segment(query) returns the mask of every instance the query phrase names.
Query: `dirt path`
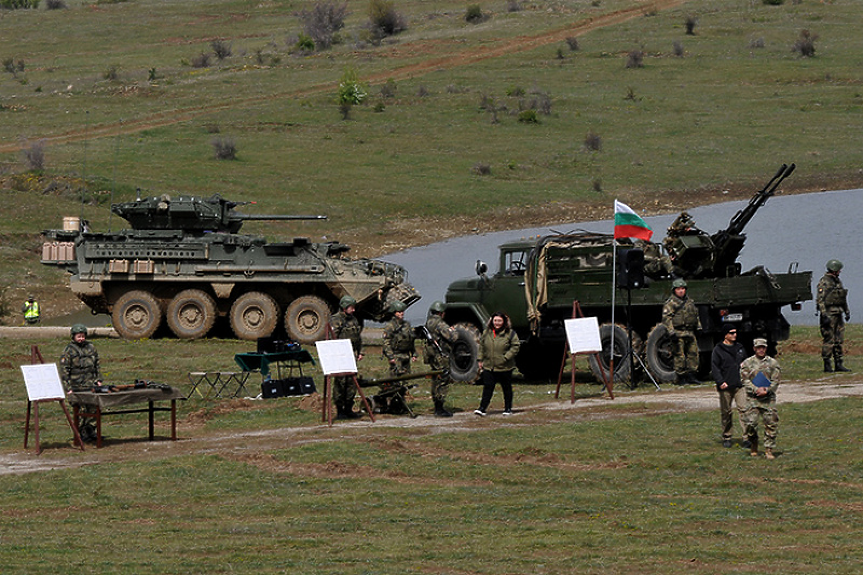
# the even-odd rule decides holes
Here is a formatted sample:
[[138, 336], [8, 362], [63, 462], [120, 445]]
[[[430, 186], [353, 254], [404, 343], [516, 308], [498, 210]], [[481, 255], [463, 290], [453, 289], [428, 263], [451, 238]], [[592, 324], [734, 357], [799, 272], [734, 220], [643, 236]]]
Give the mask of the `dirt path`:
[[[470, 410], [457, 413], [452, 419], [444, 420], [425, 415], [413, 419], [402, 416], [380, 416], [374, 424], [367, 418], [351, 423], [339, 422], [332, 427], [317, 425], [306, 427], [291, 427], [234, 433], [204, 433], [191, 416], [179, 424], [180, 440], [150, 442], [142, 440], [111, 441], [100, 451], [90, 447], [83, 453], [68, 446], [48, 445], [42, 455], [36, 456], [34, 450], [0, 454], [0, 475], [18, 474], [60, 469], [67, 469], [102, 463], [157, 460], [181, 456], [213, 454], [285, 471], [320, 476], [342, 476], [353, 473], [363, 475], [369, 472], [346, 469], [337, 462], [321, 466], [302, 466], [276, 461], [266, 451], [293, 447], [312, 442], [343, 440], [383, 443], [390, 447], [430, 456], [427, 446], [392, 437], [391, 431], [410, 428], [414, 438], [441, 433], [468, 433], [503, 426], [631, 417], [646, 417], [669, 413], [717, 410], [717, 396], [713, 386], [705, 385], [693, 388], [664, 388], [661, 392], [619, 391], [612, 402], [607, 396], [578, 400], [573, 404], [566, 400], [543, 402], [518, 409], [513, 417], [505, 419], [492, 413], [487, 418], [478, 418]], [[863, 376], [856, 374], [826, 376], [812, 381], [781, 384], [778, 404], [801, 403], [838, 398], [863, 396]]]
[[[445, 56], [432, 58], [416, 63], [381, 72], [364, 79], [369, 84], [381, 83], [389, 79], [404, 80], [445, 69], [452, 69], [473, 64], [481, 61], [526, 51], [550, 44], [564, 41], [567, 37], [578, 36], [603, 27], [619, 24], [637, 17], [643, 17], [646, 13], [671, 9], [683, 4], [688, 0], [651, 0], [626, 9], [583, 20], [572, 25], [536, 35], [502, 39], [498, 42]], [[61, 144], [137, 133], [142, 131], [189, 121], [202, 116], [230, 109], [244, 108], [257, 103], [282, 99], [306, 97], [335, 89], [332, 81], [262, 96], [233, 99], [229, 101], [160, 112], [132, 120], [103, 124], [52, 135], [45, 134], [38, 137], [51, 145]], [[422, 41], [398, 46], [393, 50], [412, 54], [423, 53], [428, 42]], [[0, 154], [20, 151], [22, 145], [19, 141], [0, 144]]]

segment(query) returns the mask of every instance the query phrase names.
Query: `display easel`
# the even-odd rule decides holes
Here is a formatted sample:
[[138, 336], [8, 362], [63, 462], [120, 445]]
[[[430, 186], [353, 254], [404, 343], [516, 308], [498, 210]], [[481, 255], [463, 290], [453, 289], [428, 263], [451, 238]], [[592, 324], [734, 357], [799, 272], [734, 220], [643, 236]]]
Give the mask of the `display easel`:
[[74, 442], [84, 451], [84, 444], [68, 410], [65, 403], [65, 397], [56, 364], [46, 364], [37, 345], [31, 345], [31, 366], [21, 366], [28, 394], [28, 400], [25, 427], [24, 449], [28, 449], [28, 444], [31, 414], [31, 406], [34, 414], [35, 438], [37, 455], [41, 454], [39, 411], [39, 403], [59, 402], [74, 436]]
[[359, 383], [357, 376], [358, 372], [352, 346], [350, 340], [342, 339], [340, 340], [328, 340], [316, 342], [318, 354], [324, 376], [324, 393], [322, 409], [322, 421], [331, 426], [333, 421], [332, 406], [332, 377], [350, 377], [373, 423], [375, 420], [374, 413]]
[[[571, 403], [575, 403], [575, 376], [576, 372], [575, 361], [577, 355], [592, 355], [594, 358], [600, 370], [605, 388], [609, 395], [610, 399], [614, 400], [613, 389], [613, 378], [609, 378], [603, 366], [599, 355], [601, 351], [601, 341], [598, 345], [592, 342], [583, 345], [570, 336], [570, 331], [568, 328], [567, 333], [567, 346], [563, 354], [555, 395], [555, 399], [559, 398], [559, 394], [566, 363], [567, 357], [570, 356], [571, 372]], [[587, 319], [583, 314], [578, 301], [576, 299], [573, 303], [572, 319]], [[594, 317], [595, 333], [597, 341], [599, 336], [598, 327], [595, 323]]]

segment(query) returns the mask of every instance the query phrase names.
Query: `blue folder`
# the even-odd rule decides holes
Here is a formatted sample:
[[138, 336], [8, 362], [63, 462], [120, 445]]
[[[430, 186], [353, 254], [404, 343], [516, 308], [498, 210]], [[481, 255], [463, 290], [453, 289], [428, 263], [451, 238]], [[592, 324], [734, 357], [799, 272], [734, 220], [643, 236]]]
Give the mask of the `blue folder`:
[[771, 382], [762, 372], [758, 372], [755, 377], [752, 378], [752, 383], [757, 387], [770, 387]]

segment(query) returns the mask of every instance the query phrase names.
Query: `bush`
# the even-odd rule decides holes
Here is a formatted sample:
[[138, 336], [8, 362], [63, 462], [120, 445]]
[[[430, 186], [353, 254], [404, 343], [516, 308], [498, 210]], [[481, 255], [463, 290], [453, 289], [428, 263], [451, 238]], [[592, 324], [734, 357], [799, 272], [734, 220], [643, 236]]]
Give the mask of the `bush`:
[[602, 141], [600, 136], [592, 131], [586, 135], [584, 142], [584, 146], [586, 150], [591, 151], [601, 151], [602, 147]]
[[347, 68], [344, 72], [338, 87], [337, 96], [337, 102], [343, 119], [348, 120], [352, 106], [361, 104], [367, 96], [367, 92], [364, 87], [359, 81], [356, 71], [351, 68]]
[[420, 85], [417, 91], [417, 96], [421, 98], [429, 97], [430, 93], [430, 92], [424, 85]]
[[39, 0], [0, 0], [0, 8], [9, 9], [37, 9], [39, 4]]
[[210, 66], [210, 62], [211, 56], [209, 53], [202, 52], [200, 55], [193, 58], [191, 62], [191, 66], [195, 68], [205, 68]]
[[297, 41], [295, 44], [295, 48], [300, 51], [307, 52], [311, 52], [315, 50], [316, 44], [312, 37], [306, 34], [302, 33], [298, 37]]
[[219, 61], [221, 61], [232, 55], [232, 49], [230, 44], [220, 39], [217, 39], [212, 41], [210, 45], [215, 55]]
[[234, 140], [230, 137], [216, 137], [211, 142], [214, 149], [216, 159], [223, 160], [235, 160], [237, 152], [236, 146]]
[[16, 63], [12, 57], [3, 60], [2, 64], [5, 71], [13, 75], [15, 78], [19, 72], [23, 72], [25, 68], [25, 64], [23, 60], [20, 60]]
[[809, 30], [805, 29], [800, 32], [798, 40], [795, 43], [792, 51], [799, 53], [803, 57], [814, 57], [815, 53], [815, 48], [814, 43], [819, 36], [812, 34]]
[[579, 51], [580, 47], [578, 38], [572, 36], [566, 38], [566, 42], [571, 52], [572, 51]]
[[673, 53], [675, 56], [680, 57], [684, 56], [685, 51], [684, 50], [683, 44], [679, 41], [674, 41], [673, 44]]
[[118, 67], [115, 65], [111, 65], [103, 74], [103, 79], [110, 81], [117, 81], [119, 77]]
[[491, 174], [491, 169], [490, 165], [485, 163], [479, 162], [473, 166], [472, 170], [475, 174], [483, 176]]
[[347, 4], [328, 0], [324, 2], [317, 2], [311, 10], [303, 10], [299, 16], [305, 34], [312, 39], [316, 48], [320, 50], [327, 49], [337, 42], [337, 32], [344, 28], [344, 21], [348, 13]]
[[65, 0], [46, 0], [46, 9], [49, 10], [66, 9], [67, 7]]
[[46, 142], [43, 138], [34, 142], [22, 141], [22, 148], [21, 150], [22, 158], [29, 171], [43, 171], [45, 164], [45, 154]]
[[552, 106], [552, 101], [550, 95], [538, 89], [531, 90], [531, 96], [529, 107], [536, 110], [543, 115], [550, 115]]
[[775, 6], [784, 4], [784, 0], [762, 0], [763, 5], [773, 5]]
[[522, 6], [520, 0], [508, 0], [507, 5], [507, 12], [513, 13], [514, 12], [518, 12], [522, 10]]
[[474, 4], [467, 7], [465, 15], [465, 19], [468, 23], [475, 24], [483, 22], [486, 18], [482, 12], [481, 7], [478, 5]]
[[687, 16], [685, 20], [685, 30], [687, 35], [694, 35], [694, 30], [696, 26], [697, 22], [697, 18], [691, 16]]
[[395, 82], [392, 78], [389, 78], [384, 85], [380, 86], [380, 96], [386, 99], [395, 97], [397, 90], [397, 86]]
[[765, 46], [765, 42], [762, 36], [758, 38], [755, 38], [751, 39], [749, 43], [749, 47], [753, 49], [757, 49], [764, 48]]
[[527, 123], [538, 124], [539, 120], [536, 109], [526, 109], [519, 112], [517, 118], [518, 122], [523, 123]]
[[644, 56], [644, 52], [636, 49], [629, 52], [627, 56], [626, 64], [626, 68], [640, 68], [644, 66], [643, 61]]
[[392, 0], [370, 0], [369, 5], [369, 26], [373, 37], [377, 40], [403, 32], [407, 27], [404, 17], [396, 11]]

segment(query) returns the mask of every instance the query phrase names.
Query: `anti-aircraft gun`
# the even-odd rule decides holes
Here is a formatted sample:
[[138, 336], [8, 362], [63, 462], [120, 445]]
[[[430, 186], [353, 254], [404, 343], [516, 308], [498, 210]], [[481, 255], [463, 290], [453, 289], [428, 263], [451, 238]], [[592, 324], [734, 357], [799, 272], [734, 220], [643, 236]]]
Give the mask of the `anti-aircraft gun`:
[[70, 289], [95, 313], [111, 313], [115, 330], [126, 339], [150, 338], [164, 321], [177, 337], [189, 339], [206, 337], [219, 317], [227, 317], [235, 337], [250, 340], [271, 336], [282, 322], [290, 339], [306, 344], [323, 338], [329, 317], [342, 295], [351, 295], [357, 302], [357, 317], [378, 321], [387, 320], [389, 304], [396, 299], [410, 305], [421, 298], [407, 280], [407, 272], [403, 267], [378, 260], [347, 258], [349, 247], [338, 242], [315, 243], [304, 237], [287, 242], [270, 243], [261, 237], [237, 233], [247, 220], [321, 220], [326, 216], [264, 215], [241, 214], [233, 209], [243, 204], [218, 197], [175, 197], [165, 195], [112, 205], [111, 211], [128, 221], [132, 229], [93, 233], [76, 218], [64, 218], [64, 230], [46, 230], [41, 263], [61, 267], [70, 273]]
[[664, 241], [665, 248], [671, 260], [675, 274], [687, 278], [733, 277], [740, 274], [740, 267], [737, 261], [746, 240], [746, 234], [742, 232], [755, 214], [775, 193], [778, 187], [794, 170], [796, 166], [793, 162], [790, 166], [784, 163], [763, 189], [755, 193], [746, 207], [738, 211], [731, 220], [727, 228], [710, 235], [695, 227], [694, 222], [686, 212], [682, 213], [668, 229], [668, 235]]

